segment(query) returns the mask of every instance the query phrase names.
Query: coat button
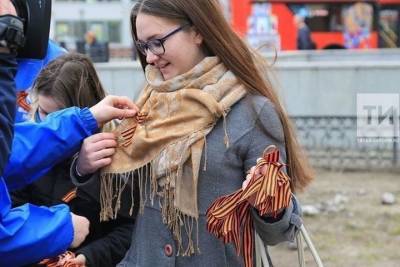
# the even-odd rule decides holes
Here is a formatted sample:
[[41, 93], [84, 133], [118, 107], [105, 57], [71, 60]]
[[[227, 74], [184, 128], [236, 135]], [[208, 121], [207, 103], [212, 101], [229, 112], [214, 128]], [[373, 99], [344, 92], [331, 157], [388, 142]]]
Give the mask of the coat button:
[[166, 244], [164, 247], [164, 252], [167, 257], [171, 257], [173, 253], [173, 249], [171, 244]]

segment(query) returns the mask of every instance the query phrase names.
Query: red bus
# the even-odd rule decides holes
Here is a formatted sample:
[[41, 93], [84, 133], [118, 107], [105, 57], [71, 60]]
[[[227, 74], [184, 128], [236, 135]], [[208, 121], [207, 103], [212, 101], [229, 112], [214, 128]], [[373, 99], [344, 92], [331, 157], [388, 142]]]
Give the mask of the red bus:
[[350, 48], [354, 49], [388, 47], [399, 47], [400, 43], [399, 35], [400, 31], [399, 21], [400, 17], [400, 0], [365, 0], [361, 1], [351, 0], [247, 0], [220, 0], [225, 7], [226, 14], [234, 29], [252, 45], [256, 47], [265, 45], [282, 50], [297, 50], [297, 28], [294, 21], [296, 16], [302, 16], [309, 29], [312, 41], [317, 49], [338, 48]]

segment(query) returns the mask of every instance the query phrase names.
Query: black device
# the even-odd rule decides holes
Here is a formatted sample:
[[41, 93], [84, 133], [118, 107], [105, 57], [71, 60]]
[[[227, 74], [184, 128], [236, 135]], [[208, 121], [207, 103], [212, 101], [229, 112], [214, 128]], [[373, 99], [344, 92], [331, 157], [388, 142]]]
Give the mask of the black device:
[[12, 0], [17, 12], [18, 17], [20, 17], [24, 24], [24, 28], [25, 44], [17, 49], [17, 57], [22, 58], [43, 59], [47, 53], [50, 25], [52, 0]]
[[0, 47], [7, 47], [12, 53], [16, 53], [18, 48], [22, 47], [25, 43], [24, 33], [23, 31], [24, 27], [23, 22], [20, 18], [12, 15], [2, 15], [0, 18]]

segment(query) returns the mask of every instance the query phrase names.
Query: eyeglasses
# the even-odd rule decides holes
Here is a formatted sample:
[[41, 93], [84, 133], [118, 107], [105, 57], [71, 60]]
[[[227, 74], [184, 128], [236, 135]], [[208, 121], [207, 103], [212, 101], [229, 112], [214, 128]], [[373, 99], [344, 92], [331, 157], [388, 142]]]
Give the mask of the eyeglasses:
[[137, 40], [136, 42], [136, 46], [139, 51], [140, 52], [145, 56], [147, 56], [147, 51], [149, 50], [155, 55], [160, 56], [164, 54], [165, 52], [164, 42], [171, 36], [180, 31], [184, 29], [185, 27], [190, 26], [190, 24], [186, 24], [182, 26], [181, 26], [167, 34], [163, 37], [162, 38], [152, 39], [146, 42], [144, 42]]

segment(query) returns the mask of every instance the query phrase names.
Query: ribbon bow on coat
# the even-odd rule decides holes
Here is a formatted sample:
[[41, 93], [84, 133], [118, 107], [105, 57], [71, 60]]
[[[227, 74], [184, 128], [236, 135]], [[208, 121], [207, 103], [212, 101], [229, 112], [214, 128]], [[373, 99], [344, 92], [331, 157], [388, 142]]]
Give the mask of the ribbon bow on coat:
[[254, 236], [253, 221], [251, 215], [251, 211], [252, 207], [256, 208], [260, 216], [269, 215], [276, 217], [277, 213], [288, 206], [291, 199], [290, 178], [280, 169], [285, 165], [279, 162], [279, 150], [274, 146], [269, 146], [264, 152], [262, 157], [258, 160], [249, 182], [245, 189], [241, 189], [229, 195], [218, 198], [207, 210], [207, 230], [225, 243], [233, 242], [238, 255], [242, 253], [246, 267], [253, 266], [254, 242]]

